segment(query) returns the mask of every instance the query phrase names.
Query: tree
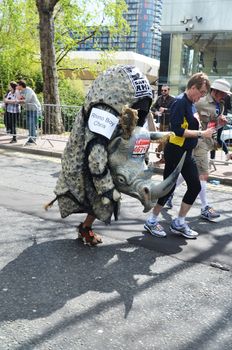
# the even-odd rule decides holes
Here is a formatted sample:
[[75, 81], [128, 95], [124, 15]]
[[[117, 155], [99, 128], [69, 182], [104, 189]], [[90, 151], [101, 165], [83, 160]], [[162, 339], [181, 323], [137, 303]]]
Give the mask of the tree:
[[[68, 54], [72, 49], [76, 49], [80, 43], [96, 35], [103, 26], [107, 26], [109, 32], [113, 35], [127, 32], [129, 28], [122, 15], [127, 9], [124, 0], [13, 0], [0, 0], [0, 28], [1, 32], [0, 41], [0, 90], [2, 88], [2, 96], [10, 80], [15, 80], [19, 78], [26, 78], [30, 85], [34, 83], [42, 69], [44, 104], [50, 104], [59, 105], [60, 101], [58, 87], [58, 68], [61, 72], [63, 61], [70, 66], [70, 60], [66, 59]], [[62, 132], [62, 119], [58, 108], [49, 117], [50, 130], [57, 132]]]
[[[56, 61], [59, 65], [69, 51], [83, 41], [96, 34], [103, 23], [106, 17], [109, 22], [108, 27], [115, 33], [119, 32], [125, 29], [127, 24], [122, 16], [122, 12], [126, 10], [125, 4], [123, 0], [114, 1], [110, 0], [97, 1], [97, 8], [95, 0], [90, 8], [91, 1], [88, 2], [80, 0], [35, 0], [39, 15], [39, 28], [41, 56], [42, 70], [44, 85], [44, 100], [45, 104], [52, 104], [59, 105], [58, 81]], [[62, 121], [58, 108], [50, 117], [49, 123], [53, 130], [57, 132], [62, 132]], [[96, 22], [96, 13], [99, 9], [99, 5], [102, 11]], [[96, 11], [92, 11], [95, 5]], [[56, 48], [58, 53], [56, 58]]]
[[[39, 16], [39, 33], [40, 39], [41, 61], [43, 80], [43, 92], [45, 108], [45, 123], [49, 123], [49, 129], [47, 124], [45, 127], [46, 131], [61, 133], [63, 130], [63, 126], [60, 109], [59, 107], [60, 103], [58, 88], [58, 80], [56, 64], [56, 58], [54, 40], [54, 19], [53, 14], [55, 6], [59, 0], [36, 0], [36, 5], [38, 10]], [[51, 109], [48, 105], [54, 104], [56, 107]]]
[[38, 72], [40, 67], [39, 42], [38, 38], [37, 21], [38, 17], [35, 14], [35, 4], [34, 0], [27, 0], [25, 7], [25, 1], [19, 0], [2, 0], [0, 3], [0, 29], [1, 33], [0, 38], [0, 80], [1, 78], [0, 94], [2, 97], [6, 90], [10, 80], [16, 80], [19, 78], [32, 76]]

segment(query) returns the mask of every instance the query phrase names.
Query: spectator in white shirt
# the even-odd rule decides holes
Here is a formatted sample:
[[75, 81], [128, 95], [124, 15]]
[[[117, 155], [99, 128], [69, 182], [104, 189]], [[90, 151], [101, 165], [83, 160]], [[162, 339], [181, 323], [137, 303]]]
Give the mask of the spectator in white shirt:
[[6, 124], [7, 132], [9, 132], [13, 136], [10, 142], [11, 143], [15, 143], [17, 142], [16, 133], [16, 128], [17, 122], [19, 118], [20, 110], [21, 108], [19, 103], [18, 102], [18, 97], [16, 89], [17, 85], [17, 83], [13, 81], [11, 81], [9, 85], [9, 90], [4, 99], [4, 101], [6, 108]]
[[21, 80], [17, 82], [17, 87], [21, 94], [22, 98], [23, 99], [19, 102], [25, 104], [26, 112], [26, 118], [27, 126], [29, 133], [29, 138], [27, 143], [35, 143], [36, 141], [36, 133], [38, 116], [40, 115], [41, 111], [41, 105], [37, 97], [35, 92], [29, 87], [27, 86], [25, 80]]

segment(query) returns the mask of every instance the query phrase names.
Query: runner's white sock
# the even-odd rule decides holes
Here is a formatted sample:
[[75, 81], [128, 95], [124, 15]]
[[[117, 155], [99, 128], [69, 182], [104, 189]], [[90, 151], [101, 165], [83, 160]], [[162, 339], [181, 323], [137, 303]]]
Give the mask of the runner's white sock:
[[207, 185], [206, 181], [202, 181], [202, 180], [200, 181], [201, 185], [201, 190], [199, 194], [199, 195], [201, 202], [201, 209], [205, 209], [205, 208], [208, 204], [208, 203], [206, 195], [206, 189]]
[[182, 175], [180, 173], [179, 175], [176, 182], [176, 187], [177, 187], [182, 183], [185, 181]]
[[177, 219], [179, 225], [184, 225], [185, 221], [185, 217], [182, 217], [178, 216]]
[[151, 223], [155, 223], [158, 222], [158, 216], [153, 213], [151, 213], [148, 218], [147, 220]]

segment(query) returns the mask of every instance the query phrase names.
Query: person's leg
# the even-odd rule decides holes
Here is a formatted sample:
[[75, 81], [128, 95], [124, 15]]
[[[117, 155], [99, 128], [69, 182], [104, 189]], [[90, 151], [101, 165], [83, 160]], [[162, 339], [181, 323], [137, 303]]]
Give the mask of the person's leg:
[[10, 134], [13, 135], [13, 114], [11, 113], [8, 114], [9, 118], [9, 126]]
[[184, 195], [180, 209], [179, 214], [180, 217], [186, 217], [187, 214], [197, 197], [201, 189], [201, 183], [200, 185], [199, 175], [195, 160], [191, 157], [192, 158], [188, 158], [184, 164], [183, 168], [181, 173], [187, 185], [187, 190]]
[[186, 203], [185, 204], [182, 200], [180, 208], [178, 215], [178, 217], [181, 225], [182, 224], [185, 222], [185, 217], [186, 219], [187, 214], [191, 208], [193, 206], [191, 205]]
[[[172, 199], [173, 201], [174, 191], [169, 197], [166, 203], [166, 207], [167, 209], [171, 209], [173, 206]], [[182, 175], [180, 174], [179, 174], [176, 184], [176, 189], [179, 185], [180, 187], [180, 184], [184, 182], [184, 179]]]
[[186, 160], [183, 166], [181, 173], [187, 185], [187, 190], [184, 196], [179, 210], [178, 217], [173, 220], [171, 225], [170, 230], [174, 233], [180, 234], [187, 238], [196, 238], [199, 234], [195, 231], [194, 231], [186, 224], [185, 219], [195, 200], [200, 191], [201, 187], [197, 167], [194, 159], [187, 155]]
[[31, 125], [31, 111], [28, 111], [27, 109], [26, 114], [26, 123], [29, 135], [28, 136], [29, 138], [28, 140], [30, 143], [32, 134]]
[[229, 152], [229, 151], [225, 142], [221, 140], [222, 144], [222, 148], [225, 154], [228, 154]]
[[9, 126], [10, 134], [12, 135], [12, 139], [11, 139], [10, 143], [14, 143], [17, 142], [16, 139], [16, 120], [15, 115], [17, 114], [13, 113], [8, 113], [9, 120], [8, 124]]
[[36, 131], [35, 124], [36, 126], [37, 116], [36, 111], [33, 111], [27, 110], [26, 114], [27, 118], [27, 126], [29, 134], [29, 137], [28, 142], [31, 143], [35, 142], [36, 135]]
[[32, 111], [30, 112], [31, 114], [31, 136], [33, 141], [37, 140], [36, 139], [36, 135], [37, 121], [37, 111]]
[[200, 190], [199, 196], [201, 203], [201, 208], [202, 210], [205, 209], [206, 206], [208, 206], [207, 193], [206, 195], [207, 181], [205, 179], [200, 176], [201, 188], [201, 192]]
[[165, 237], [166, 235], [166, 234], [163, 228], [159, 223], [158, 220], [158, 216], [164, 206], [160, 205], [157, 203], [153, 208], [152, 212], [149, 215], [144, 225], [144, 227], [151, 235], [159, 237]]
[[157, 203], [156, 204], [153, 208], [152, 213], [153, 214], [151, 214], [153, 218], [157, 218], [161, 211], [163, 207], [163, 206]]
[[85, 227], [92, 227], [92, 225], [96, 218], [94, 218], [96, 217], [88, 214], [82, 224], [84, 228]]
[[13, 139], [11, 139], [15, 142], [17, 142], [16, 135], [16, 125], [17, 117], [17, 113], [12, 113], [12, 129]]
[[205, 219], [209, 221], [213, 221], [213, 219], [220, 217], [220, 214], [219, 214], [209, 205], [207, 197], [207, 183], [209, 172], [209, 166], [208, 153], [206, 149], [203, 153], [202, 149], [202, 153], [198, 153], [197, 157], [195, 156], [196, 161], [198, 170], [200, 175], [199, 176], [201, 184], [201, 190], [199, 194], [199, 197], [201, 201], [201, 218]]
[[[201, 183], [201, 190], [199, 194], [199, 196], [201, 203], [201, 211], [205, 209], [208, 205], [207, 195], [206, 191], [207, 187], [207, 183], [209, 171], [209, 165], [208, 154], [207, 149], [202, 149], [201, 152], [198, 152], [197, 157], [195, 154], [195, 158], [199, 174], [199, 178]], [[212, 152], [211, 150], [210, 154]]]
[[[160, 237], [164, 237], [167, 235], [166, 234], [163, 228], [159, 223], [158, 220], [158, 216], [166, 202], [170, 196], [174, 191], [175, 187], [175, 185], [174, 185], [171, 191], [165, 196], [161, 198], [159, 198], [151, 213], [149, 215], [144, 225], [144, 228], [153, 235], [156, 236]], [[179, 151], [171, 145], [167, 143], [164, 150], [165, 166], [163, 176], [165, 180], [173, 171], [176, 167], [180, 160], [183, 153], [181, 149]]]
[[217, 151], [213, 150], [211, 151], [210, 152], [210, 159], [213, 160], [215, 159], [216, 152]]
[[85, 244], [90, 246], [94, 246], [100, 243], [102, 243], [102, 241], [101, 237], [92, 230], [92, 225], [96, 218], [95, 216], [88, 214], [85, 219], [84, 222], [79, 225], [78, 230], [78, 238], [80, 238], [84, 243]]
[[11, 129], [10, 118], [11, 117], [9, 112], [6, 112], [6, 130], [8, 134], [11, 133]]
[[199, 194], [199, 195], [201, 202], [201, 218], [209, 221], [213, 221], [215, 219], [220, 217], [220, 214], [211, 207], [208, 202], [207, 197], [207, 184], [208, 174], [204, 174], [200, 175], [201, 186], [201, 190]]
[[36, 140], [37, 132], [37, 127], [38, 113], [37, 111], [33, 111], [33, 132], [34, 140]]

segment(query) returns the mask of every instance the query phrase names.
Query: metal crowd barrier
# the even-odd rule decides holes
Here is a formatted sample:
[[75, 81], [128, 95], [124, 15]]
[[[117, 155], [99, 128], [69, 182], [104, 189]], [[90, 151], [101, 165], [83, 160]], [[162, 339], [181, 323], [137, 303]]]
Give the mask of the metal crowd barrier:
[[[81, 107], [72, 105], [65, 105], [41, 104], [41, 110], [37, 110], [36, 115], [36, 139], [39, 140], [48, 141], [52, 145], [52, 141], [61, 141], [66, 142], [69, 136], [72, 126], [77, 114]], [[32, 109], [36, 110], [36, 106], [32, 104], [28, 104], [26, 105], [22, 105], [21, 111], [17, 119], [17, 123], [16, 127], [17, 131], [17, 137], [26, 137], [25, 144], [32, 135], [29, 134], [29, 127], [27, 119], [27, 111], [30, 111]], [[0, 105], [0, 134], [5, 135], [10, 132], [6, 130], [3, 106]]]
[[[36, 131], [37, 135], [36, 139], [44, 142], [48, 142], [53, 148], [53, 142], [67, 142], [72, 126], [77, 114], [82, 106], [70, 105], [63, 105], [45, 104], [41, 104], [41, 111], [38, 112], [37, 116]], [[25, 145], [30, 136], [28, 130], [27, 119], [26, 115], [28, 110], [35, 107], [35, 105], [27, 104], [29, 105], [23, 105], [17, 121], [17, 136], [24, 137], [25, 139]], [[232, 153], [232, 125], [228, 124], [223, 131], [223, 134], [227, 143], [228, 147], [230, 147], [230, 153]], [[4, 122], [4, 111], [0, 101], [0, 136], [8, 134]], [[215, 163], [225, 163], [225, 156], [224, 152], [219, 148], [216, 152], [216, 158]], [[157, 155], [157, 143], [151, 146], [149, 152]], [[162, 152], [160, 152], [160, 159], [162, 156]]]
[[61, 141], [65, 142], [67, 141], [75, 119], [81, 107], [73, 105], [62, 105], [42, 104], [42, 113], [38, 120], [38, 128], [41, 139], [47, 141], [52, 145], [52, 141]]

